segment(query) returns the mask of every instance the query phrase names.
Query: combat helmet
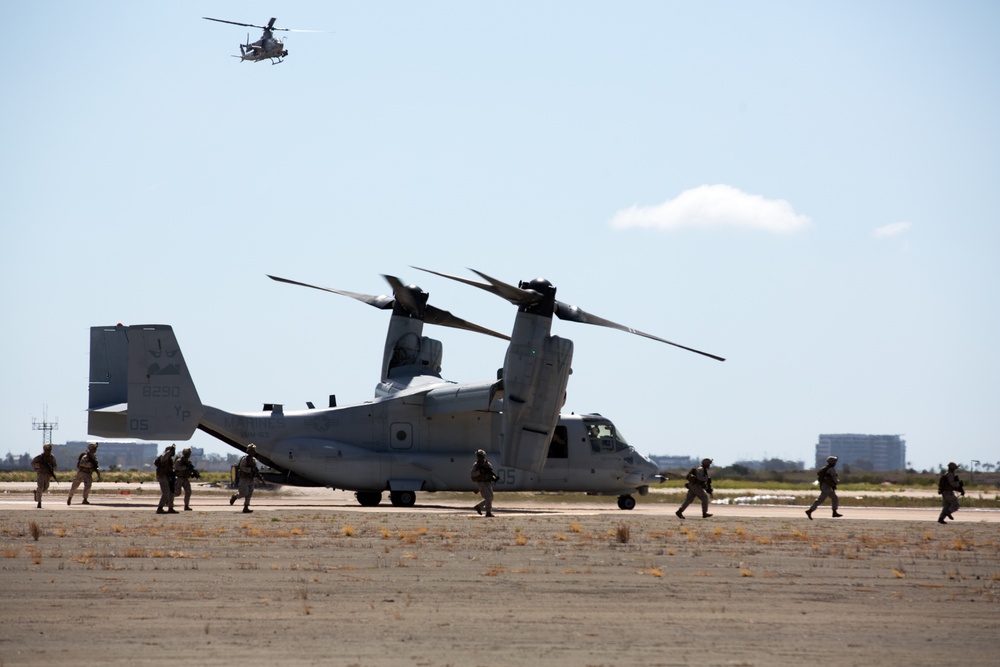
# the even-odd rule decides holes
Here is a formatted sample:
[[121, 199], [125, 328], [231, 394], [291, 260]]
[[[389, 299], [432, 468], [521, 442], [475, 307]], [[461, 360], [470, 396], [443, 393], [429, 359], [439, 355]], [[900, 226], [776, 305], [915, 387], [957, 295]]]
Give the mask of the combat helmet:
[[476, 453], [477, 458], [484, 458], [486, 457], [486, 453], [483, 449], [478, 449]]
[[189, 447], [182, 449], [182, 456], [190, 456], [193, 450]]
[[835, 464], [838, 460], [838, 456], [828, 456], [826, 460], [827, 463], [831, 465]]
[[87, 448], [88, 446], [88, 451], [92, 452], [96, 451], [98, 447], [98, 443], [94, 442], [89, 442]]
[[48, 452], [50, 452], [52, 449], [52, 445], [50, 444], [44, 444], [43, 447], [43, 451]]
[[949, 462], [948, 465], [948, 469], [951, 470], [955, 470], [958, 468], [958, 464], [954, 462]]
[[704, 467], [708, 467], [709, 466], [713, 463], [713, 459], [707, 458], [706, 458], [701, 461], [701, 465]]

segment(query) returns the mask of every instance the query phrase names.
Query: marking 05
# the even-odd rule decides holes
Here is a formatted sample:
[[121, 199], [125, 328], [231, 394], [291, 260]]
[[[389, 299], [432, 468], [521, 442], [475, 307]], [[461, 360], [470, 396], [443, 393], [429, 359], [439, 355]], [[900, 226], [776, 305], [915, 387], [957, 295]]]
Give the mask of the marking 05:
[[516, 469], [510, 468], [499, 468], [496, 472], [498, 479], [494, 484], [498, 486], [503, 485], [514, 485], [516, 482]]

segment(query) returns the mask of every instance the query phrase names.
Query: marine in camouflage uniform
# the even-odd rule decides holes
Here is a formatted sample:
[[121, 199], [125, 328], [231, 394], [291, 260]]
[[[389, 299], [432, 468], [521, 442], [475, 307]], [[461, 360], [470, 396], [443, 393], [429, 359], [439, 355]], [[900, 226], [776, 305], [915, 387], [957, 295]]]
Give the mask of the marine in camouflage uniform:
[[821, 490], [820, 496], [814, 501], [809, 509], [805, 511], [808, 518], [812, 521], [812, 514], [828, 497], [831, 499], [832, 511], [832, 517], [837, 518], [844, 516], [838, 512], [839, 499], [836, 493], [836, 488], [839, 482], [839, 477], [835, 467], [838, 460], [837, 456], [830, 456], [826, 459], [827, 464], [817, 471], [817, 475]]
[[953, 512], [958, 511], [960, 506], [956, 493], [957, 490], [963, 497], [965, 495], [964, 488], [964, 484], [958, 477], [957, 473], [958, 465], [952, 461], [948, 465], [948, 470], [940, 477], [938, 490], [942, 497], [942, 510], [937, 523], [946, 524], [945, 518], [954, 520]]
[[183, 491], [184, 503], [184, 511], [191, 511], [190, 503], [190, 499], [192, 492], [190, 478], [200, 476], [190, 459], [192, 451], [191, 448], [185, 448], [182, 452], [182, 456], [175, 460], [174, 465], [175, 480], [174, 495], [180, 495]]
[[156, 513], [177, 513], [174, 507], [174, 460], [175, 446], [171, 444], [166, 447], [164, 453], [157, 457], [154, 462], [156, 469], [156, 479], [160, 489], [161, 493]]
[[493, 517], [492, 510], [492, 504], [494, 496], [493, 488], [493, 484], [498, 478], [493, 469], [491, 463], [487, 460], [485, 451], [480, 449], [476, 451], [477, 460], [473, 465], [470, 473], [472, 480], [476, 483], [478, 492], [484, 499], [473, 508], [481, 515], [485, 512], [485, 517]]
[[706, 457], [698, 467], [692, 468], [686, 476], [687, 481], [686, 486], [688, 490], [687, 495], [681, 506], [674, 514], [684, 520], [683, 511], [696, 499], [701, 501], [703, 518], [708, 518], [713, 515], [708, 512], [709, 504], [709, 495], [712, 494], [711, 479], [709, 475], [709, 469], [713, 461]]
[[241, 457], [237, 466], [237, 478], [238, 491], [231, 496], [229, 505], [233, 505], [238, 498], [244, 498], [244, 506], [242, 511], [245, 513], [251, 513], [254, 511], [249, 508], [250, 501], [253, 494], [256, 479], [261, 477], [255, 460], [256, 450], [256, 446], [252, 443], [248, 445], [245, 456]]
[[81, 453], [77, 462], [77, 472], [72, 483], [67, 501], [67, 505], [71, 505], [72, 499], [81, 482], [83, 483], [83, 497], [82, 504], [89, 504], [89, 496], [93, 481], [93, 475], [96, 473], [100, 482], [100, 477], [99, 464], [96, 455], [98, 444], [93, 442], [88, 444], [88, 448], [86, 452]]
[[42, 508], [42, 498], [44, 493], [48, 491], [50, 479], [55, 479], [56, 460], [52, 452], [52, 444], [45, 444], [43, 447], [43, 452], [32, 459], [31, 464], [36, 473], [36, 488], [34, 495], [38, 508]]

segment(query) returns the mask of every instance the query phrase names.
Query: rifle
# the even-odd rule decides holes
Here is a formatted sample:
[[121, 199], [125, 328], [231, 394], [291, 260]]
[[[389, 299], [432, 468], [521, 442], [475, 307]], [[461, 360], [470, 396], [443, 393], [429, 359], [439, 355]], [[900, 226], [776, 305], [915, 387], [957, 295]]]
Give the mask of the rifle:
[[43, 458], [41, 461], [44, 466], [52, 479], [59, 483], [60, 481], [56, 475], [53, 468], [48, 462], [48, 461]]

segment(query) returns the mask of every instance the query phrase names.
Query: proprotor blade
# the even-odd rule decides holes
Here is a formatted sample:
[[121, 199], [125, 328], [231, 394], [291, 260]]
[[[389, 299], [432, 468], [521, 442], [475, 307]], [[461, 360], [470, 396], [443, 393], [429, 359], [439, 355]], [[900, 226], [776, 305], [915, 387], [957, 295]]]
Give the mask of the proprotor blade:
[[[457, 276], [421, 268], [414, 266], [413, 268], [479, 288], [497, 295], [522, 308], [529, 308], [539, 303], [544, 296], [536, 290], [512, 286], [473, 269], [469, 269], [488, 282], [483, 283]], [[707, 357], [725, 362], [725, 358], [658, 337], [586, 312], [578, 307], [556, 301], [552, 313], [561, 319], [579, 323], [595, 325], [615, 329], [654, 340]], [[548, 281], [537, 280], [530, 283], [546, 287], [552, 287]]]
[[415, 317], [420, 317], [424, 322], [483, 334], [506, 340], [511, 340], [508, 336], [464, 320], [453, 315], [449, 311], [442, 310], [428, 304], [422, 315], [410, 296], [407, 287], [397, 278], [393, 276], [384, 276], [393, 288], [394, 297], [383, 295], [375, 296], [313, 285], [267, 274], [269, 278], [276, 281], [315, 289], [349, 297], [383, 310], [391, 309], [398, 298], [403, 306]]
[[383, 310], [392, 308], [394, 301], [392, 297], [385, 295], [374, 296], [335, 289], [317, 286], [280, 277], [269, 275], [267, 276], [273, 280], [290, 284], [307, 287], [319, 290], [350, 297], [372, 306]]
[[507, 336], [459, 318], [455, 316], [448, 311], [440, 309], [428, 304], [424, 307], [423, 312], [419, 313], [418, 305], [412, 295], [410, 290], [420, 290], [419, 286], [405, 286], [400, 279], [394, 276], [383, 275], [393, 289], [394, 294], [411, 314], [422, 319], [426, 323], [466, 330], [491, 336], [505, 340], [511, 340]]
[[243, 23], [225, 20], [208, 17], [203, 17], [203, 19], [230, 24], [246, 27], [252, 27], [261, 29], [265, 29], [265, 26], [260, 26], [253, 24]]
[[679, 344], [673, 342], [606, 319], [586, 312], [579, 308], [557, 301], [554, 314], [561, 319], [581, 323], [606, 327], [648, 338], [692, 352], [721, 361], [726, 361], [722, 357]]
[[541, 295], [531, 290], [525, 290], [502, 282], [477, 271], [469, 269], [489, 282], [482, 283], [462, 277], [413, 266], [412, 268], [479, 288], [501, 297], [515, 305], [522, 306], [535, 304], [541, 299]]

